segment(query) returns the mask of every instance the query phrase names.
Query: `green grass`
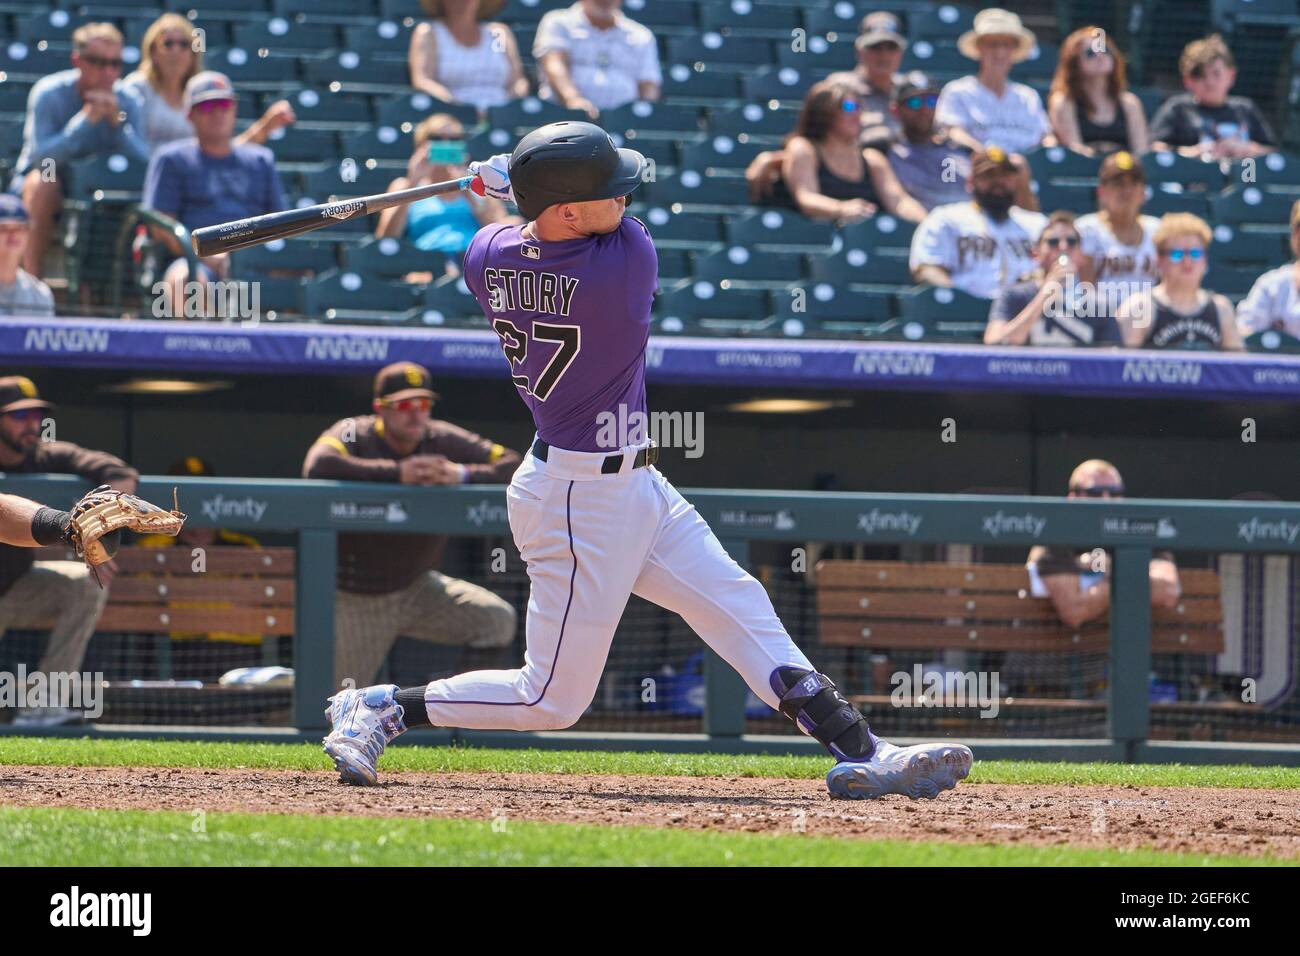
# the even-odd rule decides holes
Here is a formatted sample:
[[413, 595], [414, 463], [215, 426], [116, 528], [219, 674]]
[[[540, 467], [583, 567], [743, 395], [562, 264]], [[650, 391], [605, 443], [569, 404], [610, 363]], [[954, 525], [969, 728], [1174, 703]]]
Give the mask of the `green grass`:
[[[676, 776], [714, 776], [813, 779], [823, 776], [831, 764], [827, 757], [482, 749], [412, 746], [391, 748], [381, 760], [382, 772], [442, 772], [471, 771]], [[1, 736], [0, 764], [284, 769], [289, 770], [329, 770], [330, 764], [316, 744], [213, 743], [203, 742], [75, 738], [32, 738]], [[1300, 789], [1300, 768], [1231, 766], [1137, 765], [1096, 763], [977, 761], [968, 782], [1003, 784], [1238, 787]]]
[[266, 865], [523, 865], [534, 866], [599, 865], [755, 865], [808, 866], [872, 865], [1049, 866], [1168, 866], [1277, 865], [1279, 861], [1154, 852], [883, 841], [849, 841], [795, 834], [763, 835], [513, 821], [366, 818], [210, 813], [203, 817], [185, 812], [105, 811], [53, 808], [0, 808], [0, 866], [35, 865], [85, 866]]

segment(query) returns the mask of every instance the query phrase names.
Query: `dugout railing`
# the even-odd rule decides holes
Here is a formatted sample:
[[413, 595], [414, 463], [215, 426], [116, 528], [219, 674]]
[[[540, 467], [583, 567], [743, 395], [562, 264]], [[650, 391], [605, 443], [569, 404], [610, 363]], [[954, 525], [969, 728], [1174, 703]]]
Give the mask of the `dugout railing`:
[[[876, 545], [953, 543], [1106, 548], [1113, 554], [1105, 739], [980, 740], [976, 745], [981, 758], [1084, 759], [1152, 762], [1300, 764], [1300, 745], [1152, 740], [1148, 676], [1152, 669], [1152, 615], [1147, 567], [1154, 552], [1167, 549], [1296, 555], [1300, 538], [1286, 530], [1300, 525], [1300, 505], [1284, 502], [1176, 500], [1075, 500], [1045, 497], [771, 492], [694, 489], [684, 491], [739, 563], [748, 564], [751, 541], [858, 542]], [[332, 691], [337, 535], [342, 532], [429, 533], [466, 536], [509, 535], [503, 486], [477, 485], [446, 488], [281, 479], [222, 479], [144, 476], [139, 493], [152, 500], [170, 502], [173, 486], [179, 488], [181, 506], [194, 526], [296, 535], [292, 729], [89, 726], [61, 731], [78, 735], [313, 740], [325, 726], [324, 701]], [[819, 752], [816, 742], [800, 736], [746, 735], [746, 687], [735, 672], [709, 651], [704, 662], [705, 705], [699, 734], [537, 733], [425, 730], [404, 737], [412, 742], [486, 745], [749, 752]], [[59, 475], [5, 475], [0, 490], [59, 505], [72, 502], [87, 486], [77, 478]], [[1007, 522], [1006, 515], [1024, 515], [1025, 521]]]

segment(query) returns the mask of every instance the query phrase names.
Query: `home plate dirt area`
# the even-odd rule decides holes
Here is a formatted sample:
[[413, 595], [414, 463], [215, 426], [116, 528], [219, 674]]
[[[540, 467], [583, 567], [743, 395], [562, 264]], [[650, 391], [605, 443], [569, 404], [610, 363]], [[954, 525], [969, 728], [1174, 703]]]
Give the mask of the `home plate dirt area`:
[[929, 802], [891, 796], [877, 801], [831, 800], [822, 781], [742, 777], [670, 777], [482, 772], [385, 774], [378, 788], [342, 786], [333, 772], [30, 766], [4, 766], [0, 768], [0, 805], [113, 809], [341, 815], [408, 818], [420, 816], [667, 827], [682, 829], [806, 834], [851, 839], [905, 839], [989, 844], [1090, 847], [1300, 859], [1300, 790], [965, 784]]

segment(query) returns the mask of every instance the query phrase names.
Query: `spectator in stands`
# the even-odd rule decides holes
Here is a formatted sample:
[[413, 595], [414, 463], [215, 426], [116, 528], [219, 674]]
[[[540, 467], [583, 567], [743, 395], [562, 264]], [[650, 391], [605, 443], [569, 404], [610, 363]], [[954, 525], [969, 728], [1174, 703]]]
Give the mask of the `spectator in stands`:
[[1121, 305], [1117, 315], [1126, 345], [1132, 347], [1240, 350], [1244, 345], [1236, 328], [1233, 307], [1227, 297], [1201, 288], [1208, 266], [1207, 250], [1212, 236], [1211, 228], [1200, 218], [1188, 213], [1171, 213], [1162, 217], [1154, 235], [1159, 283], [1132, 296]]
[[1235, 60], [1220, 35], [1215, 35], [1188, 43], [1180, 56], [1179, 67], [1187, 91], [1164, 101], [1152, 121], [1150, 133], [1154, 148], [1175, 150], [1181, 154], [1213, 161], [1237, 159], [1260, 155], [1275, 150], [1278, 142], [1273, 130], [1250, 98], [1228, 95], [1236, 79]]
[[1062, 44], [1048, 99], [1048, 110], [1054, 135], [1060, 144], [1086, 155], [1099, 155], [1123, 150], [1140, 155], [1148, 149], [1148, 136], [1145, 115], [1141, 102], [1127, 87], [1125, 57], [1102, 28], [1089, 26], [1073, 31]]
[[[351, 677], [359, 687], [370, 684], [398, 635], [444, 644], [467, 644], [473, 647], [502, 647], [513, 641], [517, 616], [512, 606], [483, 587], [435, 571], [447, 539], [437, 535], [364, 533], [339, 535], [335, 673], [336, 685]], [[384, 367], [375, 377], [373, 415], [342, 419], [323, 433], [307, 452], [302, 477], [350, 481], [391, 482], [412, 485], [456, 485], [470, 482], [507, 483], [522, 459], [519, 453], [444, 421], [429, 418], [436, 396], [428, 369], [408, 361]]]
[[54, 298], [47, 285], [24, 270], [21, 266], [29, 238], [29, 216], [19, 196], [0, 193], [0, 316], [52, 316], [54, 312]]
[[[135, 95], [142, 105], [141, 132], [151, 152], [170, 142], [193, 137], [196, 132], [183, 106], [184, 89], [189, 80], [202, 71], [202, 54], [198, 48], [198, 35], [189, 19], [174, 13], [166, 13], [153, 22], [146, 31], [141, 46], [140, 66], [123, 80], [122, 87]], [[290, 102], [283, 99], [272, 104], [259, 119], [234, 139], [238, 143], [263, 143], [273, 131], [294, 123], [295, 117]]]
[[901, 78], [897, 72], [908, 43], [901, 31], [901, 24], [898, 17], [889, 12], [878, 11], [867, 14], [862, 20], [860, 33], [855, 42], [858, 63], [855, 69], [832, 73], [826, 80], [850, 90], [857, 103], [862, 145], [884, 149], [900, 132], [900, 122], [891, 108]]
[[70, 163], [84, 157], [117, 153], [144, 162], [149, 150], [140, 132], [141, 110], [138, 100], [120, 87], [123, 39], [116, 27], [108, 23], [88, 23], [77, 28], [72, 36], [72, 68], [39, 79], [29, 93], [23, 145], [10, 191], [21, 193], [31, 219], [31, 233], [24, 259], [24, 270], [38, 278], [43, 274], [42, 261], [71, 178]]
[[[1077, 627], [1107, 615], [1110, 599], [1110, 554], [1099, 548], [1077, 553], [1037, 546], [1030, 551], [1027, 562], [1033, 596], [1050, 598], [1062, 622], [1071, 627]], [[1077, 466], [1069, 479], [1068, 498], [1124, 498], [1124, 485], [1117, 467], [1102, 459], [1090, 459]], [[1153, 609], [1175, 608], [1181, 595], [1181, 586], [1173, 555], [1166, 551], [1155, 552], [1149, 564], [1150, 600]]]
[[[263, 146], [233, 142], [236, 94], [226, 75], [207, 70], [192, 77], [186, 85], [182, 106], [197, 131], [194, 139], [174, 142], [158, 150], [149, 161], [142, 205], [176, 219], [189, 230], [284, 209], [283, 193], [271, 152]], [[179, 242], [168, 230], [154, 229], [155, 236], [177, 258], [167, 269], [163, 280], [168, 284], [173, 318], [186, 316], [187, 283], [191, 276]], [[198, 281], [207, 283], [225, 280], [229, 273], [229, 256], [223, 253], [200, 260]]]
[[1097, 189], [1099, 211], [1080, 217], [1076, 223], [1083, 240], [1083, 250], [1092, 260], [1096, 276], [1098, 303], [1105, 303], [1110, 315], [1133, 294], [1145, 290], [1159, 280], [1154, 236], [1160, 222], [1159, 218], [1140, 214], [1146, 195], [1146, 178], [1143, 166], [1130, 152], [1122, 151], [1107, 156], [1101, 164]]
[[888, 161], [876, 150], [862, 148], [859, 142], [860, 125], [857, 116], [857, 103], [849, 90], [825, 80], [814, 85], [805, 97], [794, 131], [788, 136], [782, 151], [781, 175], [773, 191], [774, 201], [794, 206], [807, 217], [845, 224], [865, 219], [880, 210], [916, 223], [925, 217], [925, 208], [904, 192]]
[[1293, 204], [1290, 215], [1290, 246], [1295, 259], [1291, 262], [1266, 272], [1255, 281], [1247, 297], [1239, 305], [1236, 320], [1239, 333], [1243, 338], [1267, 330], [1278, 331], [1300, 339], [1300, 199]]
[[[108, 595], [81, 560], [37, 560], [32, 549], [0, 545], [0, 635], [5, 629], [43, 627], [50, 619], [55, 622], [36, 670], [44, 673], [81, 671], [84, 654]], [[138, 473], [118, 457], [51, 438], [53, 404], [40, 398], [35, 383], [23, 376], [0, 377], [0, 471], [7, 473], [61, 473], [78, 475], [94, 486], [106, 484], [130, 494], [136, 491]], [[15, 721], [30, 726], [51, 726], [79, 720], [78, 712], [56, 706], [20, 711]], [[97, 569], [105, 587], [111, 582], [115, 567], [111, 561]]]
[[1094, 291], [1091, 261], [1081, 248], [1081, 238], [1072, 213], [1059, 211], [1050, 215], [1037, 243], [1038, 269], [1019, 282], [1004, 289], [994, 301], [984, 336], [985, 343], [995, 345], [1075, 346], [1122, 345], [1121, 337], [1115, 319], [1108, 314], [1099, 314]]
[[971, 146], [995, 145], [1009, 153], [1020, 153], [1051, 142], [1051, 128], [1038, 93], [1029, 86], [1009, 80], [1011, 68], [1029, 56], [1035, 45], [1034, 35], [1024, 27], [1016, 14], [996, 7], [980, 11], [975, 17], [973, 28], [959, 37], [958, 48], [965, 56], [979, 62], [978, 73], [949, 82], [944, 88], [937, 103], [936, 121], [939, 125], [957, 127], [972, 140]]
[[601, 110], [613, 109], [635, 100], [652, 101], [659, 99], [662, 77], [655, 36], [647, 28], [625, 16], [620, 9], [622, 0], [579, 0], [569, 8], [547, 12], [539, 23], [532, 53], [539, 64], [541, 98], [554, 100], [567, 108], [584, 111], [595, 120]]
[[529, 88], [515, 36], [507, 24], [489, 21], [505, 6], [504, 0], [421, 0], [421, 6], [430, 19], [418, 25], [411, 35], [409, 61], [411, 86], [443, 101], [471, 104], [481, 110], [503, 104], [511, 99], [528, 95]]
[[930, 211], [913, 236], [910, 257], [911, 274], [917, 283], [956, 288], [974, 296], [991, 299], [1035, 268], [1034, 245], [1047, 223], [1045, 215], [1013, 205], [1021, 172], [1008, 153], [996, 146], [976, 152], [971, 159], [971, 175], [967, 185], [973, 200], [939, 206]]
[[[415, 203], [396, 206], [379, 213], [376, 236], [404, 238], [424, 250], [442, 252], [459, 257], [467, 248], [470, 240], [480, 227], [493, 223], [522, 223], [523, 219], [511, 215], [500, 201], [486, 196], [480, 197], [467, 190], [449, 195], [429, 197]], [[392, 181], [388, 190], [397, 190], [453, 179], [464, 175], [465, 149], [463, 126], [456, 118], [447, 114], [435, 114], [422, 121], [413, 132], [414, 151], [408, 163], [407, 174]]]
[[945, 204], [966, 201], [971, 150], [953, 138], [949, 130], [935, 126], [935, 109], [939, 93], [938, 87], [923, 73], [914, 70], [901, 79], [890, 108], [900, 127], [900, 135], [883, 151], [902, 188], [928, 211]]

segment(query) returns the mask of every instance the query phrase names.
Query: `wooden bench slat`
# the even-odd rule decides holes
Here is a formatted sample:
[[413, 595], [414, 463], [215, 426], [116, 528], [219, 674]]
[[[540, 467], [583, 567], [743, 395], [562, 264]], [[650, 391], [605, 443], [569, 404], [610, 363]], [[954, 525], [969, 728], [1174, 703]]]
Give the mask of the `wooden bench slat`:
[[293, 578], [237, 578], [198, 574], [166, 576], [126, 575], [118, 574], [111, 584], [109, 601], [111, 606], [138, 604], [164, 605], [176, 602], [217, 602], [254, 607], [262, 605], [292, 606], [295, 599], [295, 582]]
[[[818, 589], [865, 588], [877, 590], [910, 590], [1013, 591], [1030, 588], [1028, 573], [1023, 565], [961, 565], [933, 562], [903, 562], [826, 559], [815, 565]], [[1179, 576], [1185, 596], [1216, 597], [1221, 593], [1217, 572], [1209, 569], [1180, 569]]]
[[[1021, 627], [1002, 625], [956, 625], [887, 621], [858, 622], [840, 618], [826, 618], [821, 621], [820, 634], [822, 643], [837, 646], [856, 646], [886, 649], [970, 649], [974, 650], [1076, 653], [1106, 653], [1109, 648], [1109, 631], [1106, 625], [1093, 622], [1079, 629], [1068, 629], [1061, 625], [1033, 625]], [[1153, 627], [1152, 648], [1154, 653], [1223, 653], [1223, 635], [1221, 630], [1212, 628], [1181, 627], [1159, 624]]]
[[[285, 577], [295, 575], [295, 548], [279, 547], [257, 549], [225, 545], [205, 547], [205, 571], [229, 574], [255, 574], [266, 577]], [[194, 574], [192, 549], [181, 546], [162, 548], [149, 548], [137, 546], [127, 546], [120, 549], [115, 558], [119, 573], [143, 573]], [[79, 560], [70, 549], [58, 545], [35, 549], [37, 560]]]
[[163, 634], [177, 632], [183, 633], [192, 632], [205, 633], [218, 631], [272, 635], [292, 635], [294, 628], [294, 613], [292, 607], [246, 608], [160, 608], [137, 605], [106, 606], [96, 630]]
[[[871, 592], [827, 589], [817, 592], [818, 613], [824, 617], [847, 617], [866, 621], [881, 618], [900, 618], [924, 620], [960, 619], [972, 623], [982, 621], [1031, 621], [1058, 622], [1057, 612], [1049, 599], [1003, 595], [918, 594], [903, 592]], [[1223, 617], [1221, 603], [1217, 599], [1184, 597], [1174, 609], [1153, 609], [1153, 619], [1162, 622], [1221, 624]]]

